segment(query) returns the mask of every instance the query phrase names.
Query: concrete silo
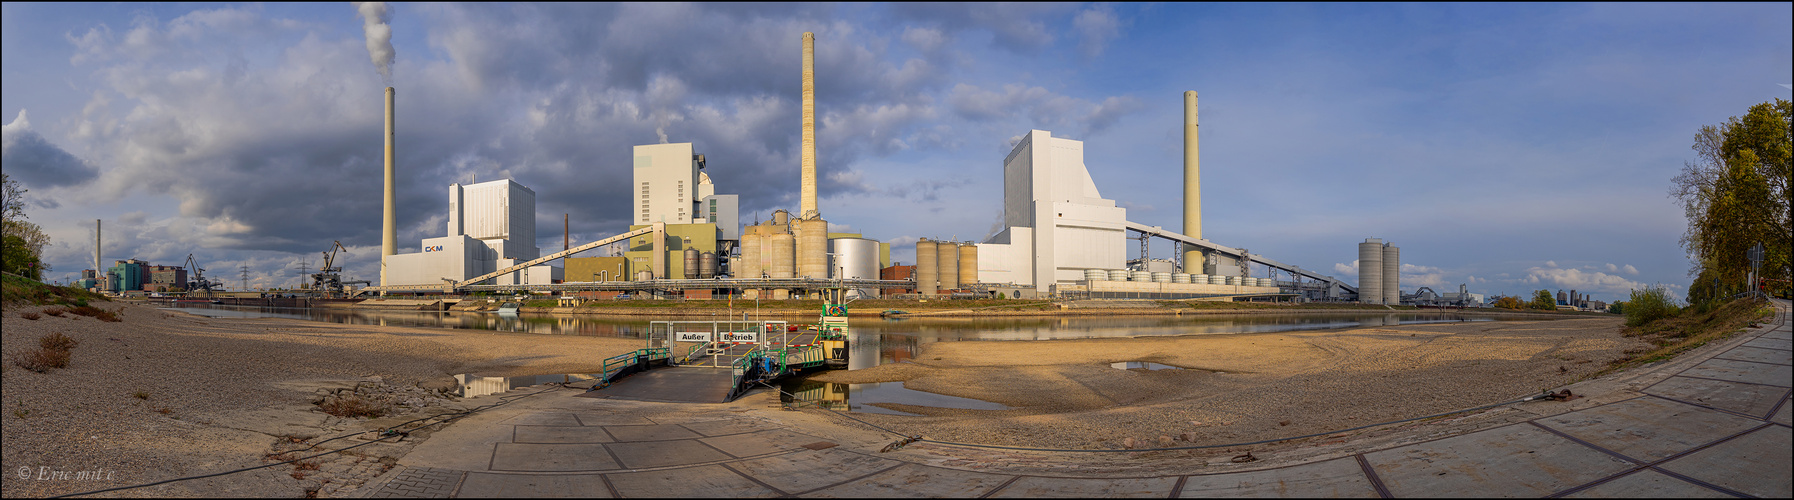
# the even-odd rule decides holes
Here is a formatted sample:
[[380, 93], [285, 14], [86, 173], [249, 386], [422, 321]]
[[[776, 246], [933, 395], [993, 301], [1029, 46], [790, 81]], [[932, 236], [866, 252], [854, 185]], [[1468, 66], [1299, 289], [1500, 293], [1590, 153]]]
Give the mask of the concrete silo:
[[935, 296], [937, 292], [939, 270], [938, 263], [938, 244], [934, 241], [923, 238], [916, 243], [917, 266], [915, 276], [918, 293], [925, 297]]
[[1387, 243], [1383, 248], [1382, 267], [1382, 286], [1384, 293], [1384, 304], [1400, 305], [1400, 284], [1399, 271], [1400, 265], [1399, 248]]
[[957, 244], [950, 242], [940, 242], [937, 246], [938, 279], [940, 290], [955, 290], [959, 288], [959, 266]]
[[1382, 262], [1383, 256], [1383, 240], [1376, 238], [1368, 238], [1358, 246], [1359, 302], [1367, 304], [1382, 304], [1385, 297], [1382, 284], [1384, 271]]
[[976, 244], [969, 243], [958, 244], [959, 266], [959, 281], [962, 286], [965, 285], [974, 284], [979, 282], [978, 273], [978, 261], [977, 248]]
[[[789, 233], [777, 233], [770, 236], [770, 258], [768, 275], [772, 278], [791, 278], [795, 277], [794, 255], [795, 251], [795, 237]], [[789, 289], [780, 288], [773, 291], [772, 300], [784, 300], [789, 298]]]

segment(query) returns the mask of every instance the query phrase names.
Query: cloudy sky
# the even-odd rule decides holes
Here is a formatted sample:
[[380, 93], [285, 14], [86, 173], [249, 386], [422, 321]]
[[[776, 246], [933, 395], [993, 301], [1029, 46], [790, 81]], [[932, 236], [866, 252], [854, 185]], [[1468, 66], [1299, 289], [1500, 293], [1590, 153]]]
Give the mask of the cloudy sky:
[[1794, 12], [1789, 4], [1402, 5], [972, 4], [392, 4], [383, 10], [344, 4], [3, 4], [3, 170], [30, 190], [29, 218], [53, 236], [45, 258], [64, 282], [91, 265], [93, 220], [105, 220], [104, 256], [179, 265], [189, 254], [235, 287], [246, 265], [250, 287], [291, 286], [335, 239], [348, 246], [348, 275], [374, 278], [380, 241], [381, 91], [388, 78], [398, 90], [400, 248], [445, 232], [447, 184], [462, 178], [512, 178], [538, 192], [538, 246], [559, 248], [561, 214], [571, 214], [574, 241], [594, 240], [626, 229], [631, 145], [694, 142], [723, 193], [740, 193], [745, 215], [797, 206], [801, 32], [816, 32], [822, 211], [832, 223], [895, 244], [895, 260], [911, 262], [916, 237], [982, 239], [1001, 215], [1001, 162], [1015, 138], [1034, 128], [1085, 142], [1087, 164], [1104, 197], [1117, 200], [1135, 223], [1181, 228], [1181, 98], [1186, 89], [1202, 94], [1205, 237], [1355, 282], [1356, 242], [1379, 236], [1403, 248], [1403, 285], [1498, 294], [1575, 288], [1609, 301], [1644, 283], [1686, 286], [1689, 262], [1677, 243], [1686, 222], [1667, 193], [1697, 130], [1776, 97], [1788, 98], [1794, 58]]

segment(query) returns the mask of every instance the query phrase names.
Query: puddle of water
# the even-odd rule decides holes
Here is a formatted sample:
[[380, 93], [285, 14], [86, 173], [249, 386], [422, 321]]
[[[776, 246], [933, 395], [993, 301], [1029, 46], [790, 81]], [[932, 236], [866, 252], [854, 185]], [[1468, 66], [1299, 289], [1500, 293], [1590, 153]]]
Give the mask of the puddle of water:
[[595, 374], [560, 374], [507, 377], [492, 377], [473, 374], [458, 374], [454, 376], [461, 385], [456, 395], [463, 397], [474, 397], [505, 392], [513, 389], [551, 383], [586, 383], [580, 386], [586, 386], [592, 383], [596, 383], [600, 376]]
[[782, 388], [785, 393], [780, 396], [782, 402], [791, 402], [795, 400], [812, 401], [833, 410], [906, 416], [921, 416], [917, 414], [873, 406], [872, 403], [886, 403], [943, 408], [986, 410], [1007, 410], [1012, 408], [1005, 405], [981, 400], [931, 393], [905, 388], [902, 382], [855, 384], [839, 384], [799, 380], [786, 381]]
[[1150, 362], [1132, 361], [1127, 361], [1123, 362], [1117, 362], [1109, 364], [1112, 368], [1124, 370], [1132, 370], [1141, 369], [1153, 371], [1160, 370], [1182, 370], [1183, 368], [1179, 367]]

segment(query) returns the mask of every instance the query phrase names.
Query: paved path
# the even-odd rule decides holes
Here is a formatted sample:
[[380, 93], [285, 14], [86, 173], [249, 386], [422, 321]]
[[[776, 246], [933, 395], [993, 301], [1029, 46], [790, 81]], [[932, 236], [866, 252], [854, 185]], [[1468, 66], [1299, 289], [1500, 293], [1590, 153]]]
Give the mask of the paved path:
[[[356, 494], [373, 497], [775, 497], [1319, 497], [1794, 497], [1790, 474], [1794, 443], [1790, 419], [1791, 352], [1788, 302], [1779, 300], [1774, 323], [1624, 378], [1631, 384], [1593, 382], [1573, 386], [1595, 391], [1583, 404], [1528, 415], [1496, 426], [1441, 436], [1411, 436], [1279, 467], [1210, 473], [1115, 473], [1126, 454], [1012, 453], [918, 444], [892, 453], [878, 452], [888, 438], [860, 435], [811, 435], [769, 419], [744, 416], [757, 410], [736, 405], [661, 405], [633, 414], [618, 412], [619, 401], [544, 395], [542, 404], [478, 414], [435, 434], [400, 461], [400, 466]], [[1158, 461], [1160, 471], [1180, 469], [1175, 458]]]

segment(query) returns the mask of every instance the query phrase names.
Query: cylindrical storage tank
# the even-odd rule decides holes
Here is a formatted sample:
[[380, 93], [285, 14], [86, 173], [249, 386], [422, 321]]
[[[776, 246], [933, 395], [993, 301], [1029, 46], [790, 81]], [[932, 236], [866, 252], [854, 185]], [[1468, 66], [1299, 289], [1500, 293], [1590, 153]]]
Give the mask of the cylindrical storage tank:
[[1226, 284], [1226, 276], [1220, 275], [1208, 275], [1208, 283], [1212, 285], [1222, 285]]
[[1378, 304], [1383, 303], [1384, 293], [1382, 285], [1383, 277], [1383, 241], [1377, 238], [1369, 238], [1358, 245], [1359, 253], [1358, 265], [1359, 275], [1359, 303]]
[[1172, 273], [1166, 272], [1154, 272], [1150, 274], [1152, 282], [1161, 283], [1172, 283]]
[[937, 247], [937, 264], [939, 268], [938, 278], [940, 290], [954, 290], [959, 289], [959, 266], [957, 244], [949, 242], [938, 242]]
[[795, 278], [795, 263], [794, 259], [795, 247], [795, 237], [788, 233], [779, 233], [770, 236], [770, 256], [768, 268], [768, 273], [771, 278]]
[[1127, 270], [1108, 270], [1109, 281], [1128, 281], [1129, 273]]
[[1172, 283], [1177, 283], [1186, 284], [1191, 283], [1191, 275], [1188, 273], [1172, 273]]
[[700, 258], [701, 252], [694, 248], [686, 248], [683, 253], [683, 274], [686, 279], [695, 279], [699, 276], [700, 266]]
[[937, 294], [938, 278], [939, 267], [938, 262], [937, 242], [922, 238], [916, 244], [917, 265], [915, 275], [917, 291], [924, 296], [933, 296]]
[[962, 286], [979, 282], [978, 275], [978, 263], [977, 246], [972, 243], [962, 243], [958, 247], [959, 281]]
[[1382, 284], [1384, 292], [1384, 304], [1400, 305], [1400, 287], [1399, 270], [1400, 266], [1399, 249], [1390, 244], [1383, 247], [1382, 278]]
[[1139, 282], [1150, 282], [1152, 277], [1152, 273], [1147, 271], [1132, 271], [1130, 274], [1130, 281]]
[[716, 253], [712, 252], [703, 252], [700, 257], [699, 274], [699, 279], [710, 279], [716, 277], [719, 262]]
[[772, 222], [776, 225], [787, 225], [789, 222], [790, 215], [788, 211], [782, 210], [775, 210], [772, 215]]
[[1241, 285], [1241, 277], [1233, 276], [1226, 276], [1224, 284], [1229, 285], [1234, 285], [1236, 286]]
[[1107, 281], [1108, 277], [1107, 276], [1108, 273], [1104, 270], [1098, 269], [1087, 269], [1084, 271], [1085, 279], [1089, 281]]
[[760, 230], [763, 226], [753, 225], [748, 227], [741, 237], [740, 256], [731, 268], [736, 279], [760, 279], [764, 270], [762, 266], [764, 241], [765, 237], [760, 234]]
[[797, 221], [798, 230], [795, 236], [798, 240], [796, 244], [797, 258], [796, 276], [817, 279], [826, 279], [830, 274], [831, 269], [828, 260], [827, 222], [821, 219], [808, 219]]
[[[841, 279], [879, 279], [879, 241], [862, 238], [836, 238], [828, 241], [835, 260], [832, 265], [832, 278]], [[871, 297], [879, 295], [876, 288], [857, 289], [860, 297]]]
[[1194, 274], [1190, 274], [1190, 283], [1195, 284], [1209, 284], [1209, 275], [1203, 274], [1196, 274], [1192, 273]]
[[636, 274], [636, 281], [647, 281], [653, 279], [653, 275], [651, 271], [638, 271]]

